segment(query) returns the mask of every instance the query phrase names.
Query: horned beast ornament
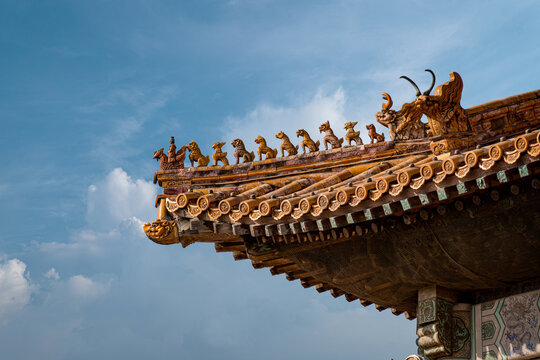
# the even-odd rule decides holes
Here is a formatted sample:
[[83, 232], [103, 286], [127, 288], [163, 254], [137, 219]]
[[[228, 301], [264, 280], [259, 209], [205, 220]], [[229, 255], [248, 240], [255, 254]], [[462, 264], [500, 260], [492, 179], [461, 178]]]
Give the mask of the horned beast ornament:
[[410, 104], [423, 114], [427, 116], [430, 130], [428, 135], [435, 136], [450, 133], [471, 131], [471, 128], [468, 116], [460, 104], [461, 95], [463, 88], [463, 82], [460, 75], [456, 72], [451, 72], [449, 81], [437, 87], [433, 95], [429, 95], [435, 83], [435, 75], [430, 69], [425, 69], [433, 75], [433, 80], [429, 89], [422, 94], [417, 85], [409, 78], [405, 76], [400, 76], [410, 82], [417, 91], [416, 96], [416, 100]]

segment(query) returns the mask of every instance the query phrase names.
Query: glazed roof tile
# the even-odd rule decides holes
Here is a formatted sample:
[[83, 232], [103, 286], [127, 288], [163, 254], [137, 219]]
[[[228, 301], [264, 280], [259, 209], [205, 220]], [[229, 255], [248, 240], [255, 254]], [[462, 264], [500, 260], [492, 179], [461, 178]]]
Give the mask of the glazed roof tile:
[[[314, 269], [300, 262], [295, 254], [345, 243], [352, 238], [382, 231], [387, 224], [378, 220], [400, 217], [405, 224], [413, 223], [417, 216], [426, 221], [433, 217], [432, 212], [444, 217], [451, 202], [457, 210], [463, 209], [462, 199], [471, 198], [477, 202], [476, 194], [490, 190], [492, 198], [499, 196], [496, 188], [532, 177], [532, 189], [540, 188], [538, 164], [540, 153], [540, 130], [536, 129], [540, 122], [540, 91], [534, 91], [466, 109], [473, 132], [446, 136], [345, 147], [331, 150], [235, 165], [161, 170], [156, 172], [155, 181], [164, 187], [164, 193], [155, 200], [162, 215], [176, 220], [170, 223], [176, 238], [163, 240], [151, 239], [159, 243], [181, 243], [184, 247], [195, 242], [213, 242], [217, 252], [232, 251], [235, 260], [250, 259], [255, 268], [269, 267], [272, 275], [285, 274], [288, 280], [299, 280], [304, 288], [315, 287], [318, 292], [329, 291], [333, 297], [344, 296], [347, 301], [359, 300], [365, 306], [375, 303], [378, 311], [390, 307], [395, 315], [403, 313], [410, 319], [415, 317], [415, 307], [404, 298], [395, 304], [389, 301], [393, 292], [403, 291], [400, 281], [376, 273], [375, 267], [358, 272], [356, 278], [346, 275], [324, 280], [325, 269]], [[352, 282], [362, 284], [362, 290], [346, 291], [340, 288]], [[442, 143], [451, 148], [441, 152], [437, 147]], [[501, 128], [501, 116], [505, 116], [505, 125]], [[490, 286], [499, 286], [493, 282], [485, 281]]]

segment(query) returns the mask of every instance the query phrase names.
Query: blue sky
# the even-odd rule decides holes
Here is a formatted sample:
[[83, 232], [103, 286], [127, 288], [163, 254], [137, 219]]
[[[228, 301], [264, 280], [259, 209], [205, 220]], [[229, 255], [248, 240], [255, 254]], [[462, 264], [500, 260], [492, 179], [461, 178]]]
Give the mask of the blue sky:
[[415, 351], [415, 323], [395, 316], [308, 289], [281, 276], [272, 277], [267, 270], [254, 270], [248, 262], [235, 262], [230, 254], [216, 254], [211, 246], [158, 246], [145, 238], [139, 225], [157, 216], [152, 204], [159, 189], [151, 183], [157, 164], [151, 159], [154, 150], [166, 146], [172, 134], [180, 145], [195, 139], [207, 155], [213, 142], [242, 137], [249, 146], [258, 134], [265, 136], [271, 145], [279, 145], [272, 134], [304, 128], [315, 136], [317, 126], [328, 118], [339, 135], [345, 121], [359, 121], [359, 129], [375, 121], [374, 114], [381, 108], [381, 92], [390, 92], [396, 108], [415, 97], [413, 88], [398, 76], [409, 75], [423, 88], [430, 85], [426, 67], [435, 70], [439, 84], [448, 80], [449, 71], [458, 71], [464, 79], [463, 107], [537, 89], [540, 77], [540, 3], [533, 1], [428, 2], [296, 1], [12, 1], [0, 1], [0, 152], [0, 359], [146, 359], [151, 358], [204, 359], [348, 358], [399, 359]]

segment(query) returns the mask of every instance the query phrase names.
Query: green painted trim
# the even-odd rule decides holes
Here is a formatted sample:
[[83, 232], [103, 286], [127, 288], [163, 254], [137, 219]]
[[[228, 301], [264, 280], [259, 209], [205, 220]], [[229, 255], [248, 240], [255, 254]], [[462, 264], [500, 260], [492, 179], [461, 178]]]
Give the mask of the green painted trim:
[[355, 222], [351, 213], [347, 213], [349, 214], [346, 214], [346, 217], [348, 224], [354, 224]]
[[404, 199], [400, 201], [402, 206], [403, 210], [406, 211], [410, 209], [411, 209], [411, 205], [409, 203], [408, 199]]
[[389, 204], [384, 204], [382, 205], [385, 215], [389, 215], [393, 213], [392, 212], [391, 208]]
[[523, 166], [519, 166], [518, 168], [520, 176], [521, 177], [525, 177], [529, 175], [530, 174], [528, 170], [527, 165], [521, 165]]
[[443, 188], [437, 190], [437, 194], [440, 201], [445, 200], [447, 199], [447, 195], [445, 189]]
[[481, 178], [477, 178], [476, 180], [477, 186], [481, 189], [486, 189], [487, 186], [484, 178], [483, 177]]
[[471, 313], [471, 329], [470, 333], [471, 343], [471, 355], [470, 360], [475, 360], [476, 358], [476, 343], [475, 339], [476, 335], [475, 328], [475, 306], [472, 306]]
[[332, 217], [328, 220], [330, 220], [331, 225], [333, 228], [337, 228], [338, 227], [336, 222], [335, 217]]
[[426, 194], [419, 194], [418, 196], [422, 204], [425, 205], [429, 204], [429, 200]]
[[459, 194], [463, 194], [467, 192], [468, 190], [465, 183], [461, 183], [457, 184], [457, 189]]
[[500, 183], [504, 183], [508, 182], [508, 180], [505, 172], [504, 171], [500, 171], [497, 173], [497, 177]]
[[365, 212], [364, 213], [367, 220], [372, 220], [373, 218], [372, 214], [371, 213], [371, 209], [367, 209], [363, 211]]
[[501, 341], [506, 326], [500, 315], [500, 311], [503, 305], [504, 301], [504, 299], [500, 299], [499, 303], [495, 312], [495, 316], [499, 322], [500, 328], [496, 343], [496, 345], [502, 358], [502, 360], [507, 360], [507, 356], [502, 346], [500, 341]]

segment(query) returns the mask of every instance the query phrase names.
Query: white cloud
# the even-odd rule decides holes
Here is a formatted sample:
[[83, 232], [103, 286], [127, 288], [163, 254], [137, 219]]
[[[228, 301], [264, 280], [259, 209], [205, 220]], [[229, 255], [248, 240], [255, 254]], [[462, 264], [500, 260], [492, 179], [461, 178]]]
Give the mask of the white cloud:
[[88, 186], [86, 219], [87, 223], [84, 228], [74, 231], [70, 236], [68, 241], [53, 241], [37, 243], [38, 248], [44, 252], [59, 257], [71, 257], [76, 254], [84, 256], [91, 255], [102, 255], [106, 253], [105, 249], [111, 250], [111, 243], [116, 242], [120, 239], [130, 240], [143, 235], [142, 224], [155, 219], [157, 212], [154, 206], [157, 190], [155, 185], [141, 179], [133, 180], [122, 168], [115, 168], [103, 179]]
[[53, 266], [46, 274], [45, 272], [45, 277], [49, 278], [47, 279], [59, 280], [60, 277], [59, 274]]
[[[147, 221], [155, 217], [155, 212], [154, 204], [156, 193], [156, 188], [152, 183], [140, 179], [134, 180], [121, 168], [116, 168], [109, 173], [103, 180], [95, 184], [90, 185], [88, 189], [88, 204], [86, 218], [91, 228], [103, 232], [116, 227], [125, 221], [130, 221], [134, 218]], [[93, 234], [87, 234], [89, 237]]]
[[249, 149], [253, 149], [256, 145], [253, 140], [259, 135], [265, 137], [269, 145], [275, 148], [282, 142], [274, 137], [282, 129], [295, 144], [297, 129], [305, 129], [315, 141], [320, 137], [318, 127], [328, 119], [336, 134], [344, 132], [343, 126], [346, 121], [344, 114], [346, 101], [345, 91], [340, 87], [330, 95], [320, 90], [310, 99], [291, 107], [274, 106], [266, 104], [259, 105], [253, 110], [241, 117], [230, 116], [226, 119], [225, 136], [228, 139], [241, 138]]
[[5, 315], [21, 309], [29, 302], [34, 287], [30, 282], [27, 274], [26, 273], [26, 264], [18, 259], [11, 259], [0, 263], [0, 319], [4, 317]]
[[95, 281], [82, 275], [76, 275], [69, 278], [68, 283], [69, 288], [72, 294], [77, 297], [83, 299], [92, 299], [100, 296], [106, 293], [112, 284], [111, 279], [107, 282], [101, 282]]

